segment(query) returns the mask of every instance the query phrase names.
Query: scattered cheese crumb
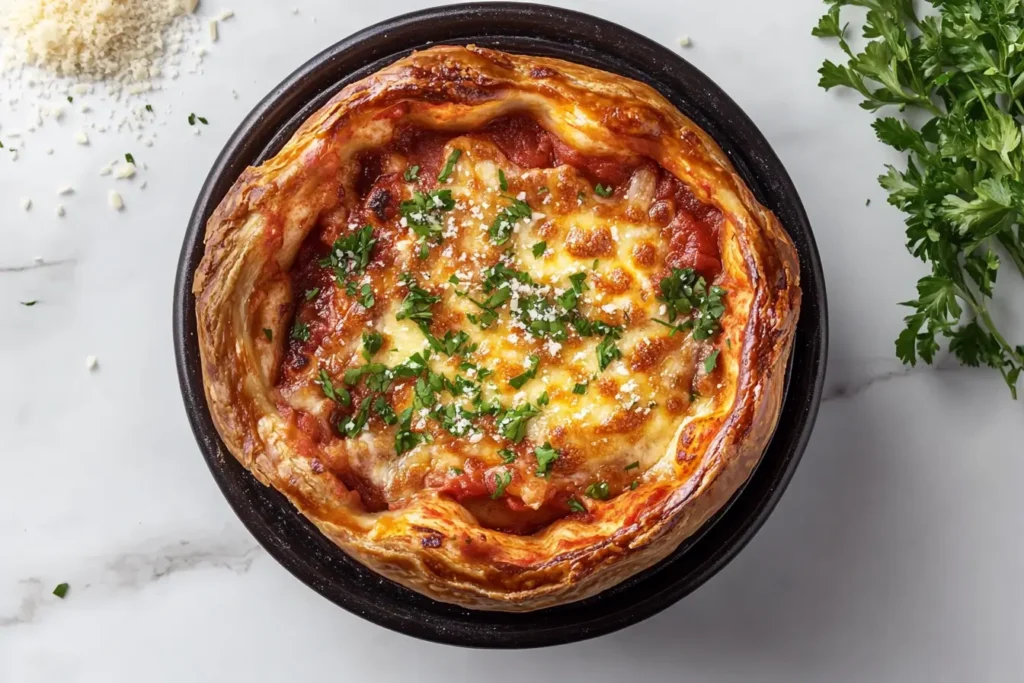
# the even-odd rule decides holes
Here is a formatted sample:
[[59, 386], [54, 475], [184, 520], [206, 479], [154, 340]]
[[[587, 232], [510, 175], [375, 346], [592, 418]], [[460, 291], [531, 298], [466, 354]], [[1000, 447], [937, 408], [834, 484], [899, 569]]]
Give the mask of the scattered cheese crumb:
[[208, 23], [208, 27], [209, 37], [211, 42], [217, 42], [218, 38], [218, 19], [211, 19]]
[[88, 355], [85, 360], [85, 364], [86, 368], [90, 371], [94, 371], [98, 366], [98, 358], [94, 355]]
[[234, 13], [231, 9], [226, 9], [222, 10], [218, 17], [219, 21], [224, 21], [233, 17]]
[[59, 217], [63, 217], [65, 214], [65, 210], [63, 204], [57, 204], [56, 207], [56, 215]]
[[124, 206], [122, 198], [120, 194], [116, 190], [111, 190], [108, 194], [108, 203], [111, 208], [117, 211], [121, 211]]
[[682, 47], [690, 47], [692, 44], [691, 38], [687, 35], [684, 35], [679, 38], [679, 45]]
[[57, 190], [57, 195], [68, 195], [73, 193], [74, 191], [73, 187], [69, 186], [63, 186]]
[[48, 155], [52, 155], [54, 153], [54, 149], [52, 148], [47, 148], [46, 150], [46, 154]]
[[75, 142], [81, 145], [89, 145], [89, 139], [87, 135], [84, 131], [80, 130], [75, 133]]
[[21, 199], [20, 203], [21, 207], [24, 211], [30, 211], [32, 204], [32, 200], [27, 197]]
[[118, 179], [128, 179], [133, 177], [136, 172], [136, 166], [132, 163], [128, 162], [120, 165], [114, 172], [114, 177]]

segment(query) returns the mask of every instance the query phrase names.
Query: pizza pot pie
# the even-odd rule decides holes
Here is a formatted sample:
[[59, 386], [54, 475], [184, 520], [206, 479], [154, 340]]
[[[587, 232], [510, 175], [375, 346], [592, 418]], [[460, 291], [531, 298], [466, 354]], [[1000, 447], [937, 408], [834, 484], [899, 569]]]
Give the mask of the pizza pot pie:
[[193, 280], [204, 381], [211, 414], [226, 447], [259, 480], [283, 493], [320, 531], [360, 563], [431, 598], [477, 609], [527, 611], [587, 598], [653, 565], [701, 527], [741, 487], [761, 457], [777, 423], [801, 296], [795, 249], [775, 216], [759, 204], [714, 141], [655, 91], [633, 80], [572, 63], [471, 47], [442, 46], [418, 52], [344, 89], [305, 123], [275, 157], [243, 173], [208, 221], [204, 256]]

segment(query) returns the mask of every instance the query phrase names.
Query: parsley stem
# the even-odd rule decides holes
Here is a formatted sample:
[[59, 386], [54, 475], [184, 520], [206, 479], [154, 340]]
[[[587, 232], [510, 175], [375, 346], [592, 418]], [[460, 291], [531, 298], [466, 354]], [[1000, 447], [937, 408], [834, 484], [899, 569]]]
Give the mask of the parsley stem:
[[1022, 276], [1024, 276], [1024, 247], [1006, 233], [1000, 233], [998, 236], [999, 241], [1003, 246], [1014, 262]]
[[992, 319], [986, 306], [978, 301], [971, 291], [955, 285], [955, 290], [959, 298], [968, 304], [976, 316], [982, 323], [991, 336], [998, 343], [1005, 353], [1019, 365], [1024, 365], [1024, 355], [1020, 354], [1002, 335]]

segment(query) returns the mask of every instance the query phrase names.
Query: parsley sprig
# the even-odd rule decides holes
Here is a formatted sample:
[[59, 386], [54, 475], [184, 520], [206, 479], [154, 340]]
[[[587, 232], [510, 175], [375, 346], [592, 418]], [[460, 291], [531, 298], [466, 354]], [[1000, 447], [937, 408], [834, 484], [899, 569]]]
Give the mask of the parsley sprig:
[[[966, 366], [986, 365], [999, 371], [1016, 399], [1016, 387], [1024, 365], [1024, 346], [1010, 343], [994, 321], [988, 306], [1002, 259], [1007, 258], [1024, 274], [1024, 153], [1020, 123], [1024, 118], [1024, 5], [1003, 0], [948, 0], [932, 3], [938, 12], [919, 18], [909, 0], [826, 0], [832, 6], [813, 31], [814, 36], [836, 38], [847, 59], [845, 65], [826, 61], [819, 72], [821, 88], [849, 87], [863, 96], [862, 108], [873, 111], [889, 106], [919, 109], [923, 123], [919, 128], [904, 118], [882, 117], [872, 124], [880, 141], [909, 156], [905, 172], [890, 166], [878, 180], [889, 193], [889, 202], [906, 213], [907, 249], [930, 266], [931, 272], [917, 282], [917, 298], [902, 303], [912, 310], [896, 343], [896, 354], [905, 364], [932, 363], [944, 338], [950, 351]], [[845, 39], [847, 27], [840, 22], [840, 9], [848, 4], [868, 7], [864, 35], [869, 41], [862, 52], [855, 52]]]

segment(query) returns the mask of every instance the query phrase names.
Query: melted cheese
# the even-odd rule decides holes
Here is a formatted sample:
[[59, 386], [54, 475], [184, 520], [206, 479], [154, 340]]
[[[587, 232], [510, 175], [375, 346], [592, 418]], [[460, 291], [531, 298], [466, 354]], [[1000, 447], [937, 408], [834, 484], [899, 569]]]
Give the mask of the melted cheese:
[[[459, 367], [464, 360], [494, 373], [481, 383], [482, 397], [508, 408], [538, 403], [544, 394], [550, 400], [530, 422], [515, 464], [504, 463], [498, 449], [515, 447], [485, 420], [463, 422], [464, 436], [444, 434], [423, 408], [412, 419], [413, 431], [430, 430], [438, 436], [397, 457], [394, 448], [396, 426], [370, 425], [359, 438], [360, 447], [339, 439], [351, 467], [393, 501], [400, 501], [423, 487], [462, 471], [470, 459], [482, 463], [487, 481], [510, 467], [521, 473], [507, 490], [533, 509], [542, 506], [554, 487], [579, 492], [595, 482], [612, 481], [614, 492], [627, 487], [671, 448], [679, 425], [690, 403], [698, 349], [691, 339], [671, 339], [668, 329], [650, 320], [666, 317], [653, 280], [664, 272], [667, 248], [659, 226], [646, 217], [653, 198], [653, 178], [635, 175], [629, 186], [608, 199], [596, 195], [593, 185], [573, 167], [519, 170], [488, 142], [470, 136], [450, 141], [443, 154], [459, 148], [463, 152], [444, 188], [451, 190], [456, 208], [443, 214], [443, 238], [425, 261], [418, 258], [418, 237], [396, 218], [395, 271], [414, 273], [417, 284], [441, 298], [432, 308], [457, 323], [451, 328], [467, 333], [476, 350], [462, 358], [433, 353], [430, 368], [454, 381], [457, 374], [477, 382], [476, 370]], [[602, 336], [580, 338], [573, 332], [563, 342], [531, 335], [514, 314], [531, 293], [552, 300], [570, 287], [569, 275], [586, 273], [586, 286], [576, 309], [585, 317], [624, 328], [615, 344], [622, 354], [601, 370], [597, 352]], [[386, 353], [373, 360], [393, 366], [430, 348], [423, 332], [413, 321], [397, 319], [406, 290], [401, 283], [394, 297], [370, 310], [372, 328], [387, 339]], [[468, 319], [483, 312], [474, 302], [488, 298], [481, 286], [486, 269], [496, 263], [530, 274], [535, 286], [511, 281], [511, 299], [500, 308], [497, 322], [485, 329]], [[487, 231], [500, 212], [512, 203], [511, 196], [527, 202], [534, 214], [515, 223], [507, 243], [495, 246]], [[537, 476], [534, 449], [550, 442], [561, 454], [548, 478]], [[334, 366], [355, 367], [364, 363], [350, 343], [335, 346]], [[298, 391], [289, 396], [293, 406], [325, 416], [323, 396], [318, 410], [310, 411], [310, 392]], [[530, 369], [532, 355], [540, 358], [535, 377], [516, 389], [507, 380]], [[472, 399], [441, 392], [439, 403], [473, 411]], [[405, 393], [393, 410], [400, 412], [412, 403], [411, 391]], [[638, 262], [635, 252], [654, 249], [654, 255]], [[534, 245], [546, 241], [545, 253], [534, 257]], [[508, 180], [508, 192], [501, 191], [499, 168]], [[318, 366], [308, 368], [308, 389], [316, 376]], [[404, 200], [412, 197], [414, 186], [406, 183]], [[586, 393], [574, 393], [576, 385], [587, 385]]]

